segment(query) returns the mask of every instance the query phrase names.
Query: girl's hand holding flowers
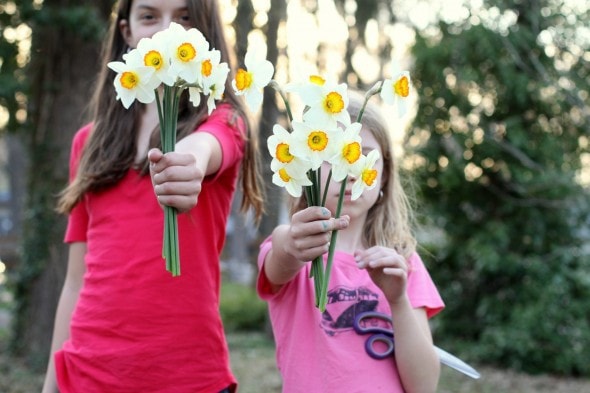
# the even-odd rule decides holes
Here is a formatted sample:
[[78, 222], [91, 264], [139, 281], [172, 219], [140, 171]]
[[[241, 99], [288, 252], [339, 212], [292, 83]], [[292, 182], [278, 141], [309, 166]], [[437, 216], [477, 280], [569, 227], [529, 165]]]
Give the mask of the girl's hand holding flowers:
[[330, 243], [331, 232], [335, 230], [341, 230], [347, 227], [349, 223], [349, 216], [344, 216], [337, 218], [332, 218], [330, 211], [326, 208], [316, 206], [312, 206], [294, 214], [291, 221], [286, 239], [287, 240], [283, 245], [284, 251], [291, 256], [301, 262], [308, 262], [328, 252], [328, 248]]
[[187, 212], [196, 205], [204, 176], [203, 172], [196, 166], [196, 157], [192, 154], [185, 154], [174, 152], [164, 154], [158, 149], [151, 149], [148, 154], [148, 158], [150, 162], [150, 173], [155, 193], [160, 204], [170, 206], [176, 208], [179, 213]]

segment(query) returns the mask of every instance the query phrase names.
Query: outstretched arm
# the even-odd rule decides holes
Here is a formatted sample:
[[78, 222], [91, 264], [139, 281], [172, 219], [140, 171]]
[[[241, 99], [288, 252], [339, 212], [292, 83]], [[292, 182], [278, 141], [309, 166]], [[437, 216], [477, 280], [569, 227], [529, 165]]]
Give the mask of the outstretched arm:
[[175, 207], [181, 213], [192, 209], [197, 203], [204, 177], [216, 173], [221, 166], [222, 152], [220, 143], [214, 136], [206, 132], [195, 132], [179, 141], [174, 152], [164, 154], [158, 149], [151, 149], [148, 153], [148, 158], [150, 162], [150, 173], [155, 193], [160, 204]]
[[321, 207], [309, 207], [294, 214], [290, 224], [278, 226], [272, 233], [272, 247], [264, 261], [264, 273], [273, 286], [273, 290], [277, 291], [281, 286], [292, 280], [305, 264], [316, 257], [328, 252], [330, 238], [332, 230], [340, 230], [346, 228], [349, 223], [349, 216], [343, 216], [337, 219], [332, 218], [329, 210]]

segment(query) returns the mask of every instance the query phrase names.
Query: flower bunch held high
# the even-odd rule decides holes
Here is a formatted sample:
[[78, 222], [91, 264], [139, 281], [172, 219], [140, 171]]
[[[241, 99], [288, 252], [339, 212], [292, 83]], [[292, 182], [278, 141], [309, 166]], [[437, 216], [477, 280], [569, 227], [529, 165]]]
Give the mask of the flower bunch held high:
[[[229, 68], [227, 64], [220, 61], [220, 52], [209, 48], [209, 44], [201, 32], [194, 28], [187, 30], [179, 24], [173, 22], [167, 29], [157, 33], [153, 37], [140, 40], [137, 47], [123, 56], [123, 62], [110, 62], [107, 66], [117, 73], [114, 82], [117, 97], [127, 110], [135, 100], [145, 104], [156, 101], [158, 109], [162, 150], [165, 154], [175, 150], [179, 100], [183, 91], [188, 89], [190, 101], [196, 106], [201, 102], [201, 95], [208, 96], [207, 103], [209, 115], [216, 106], [215, 101], [223, 96]], [[166, 268], [174, 276], [178, 276], [180, 272], [177, 217], [177, 209], [164, 205], [164, 224], [163, 257], [166, 261]]]

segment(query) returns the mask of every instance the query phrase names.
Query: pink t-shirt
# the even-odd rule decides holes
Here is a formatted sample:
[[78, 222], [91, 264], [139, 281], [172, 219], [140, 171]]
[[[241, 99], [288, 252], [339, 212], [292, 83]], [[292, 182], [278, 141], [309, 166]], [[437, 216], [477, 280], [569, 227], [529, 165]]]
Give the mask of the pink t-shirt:
[[[258, 295], [268, 302], [272, 326], [275, 338], [277, 364], [283, 379], [283, 393], [339, 392], [354, 393], [380, 392], [397, 393], [404, 392], [393, 357], [382, 360], [374, 360], [365, 352], [365, 345], [368, 335], [358, 335], [353, 328], [354, 317], [360, 312], [375, 311], [392, 315], [389, 306], [382, 292], [371, 280], [367, 272], [358, 268], [352, 255], [336, 251], [334, 258], [328, 291], [328, 304], [323, 314], [314, 305], [314, 293], [313, 280], [309, 278], [311, 263], [301, 270], [295, 278], [273, 295], [263, 269], [264, 260], [272, 245], [269, 237], [261, 244], [258, 262], [260, 271], [257, 284]], [[412, 306], [416, 308], [424, 307], [429, 318], [443, 309], [444, 303], [419, 256], [415, 253], [409, 260], [411, 271], [408, 280], [407, 291]]]
[[[221, 167], [215, 176], [205, 179], [197, 206], [189, 212], [178, 216], [181, 276], [173, 277], [165, 269], [165, 262], [162, 258], [163, 212], [156, 199], [149, 176], [140, 176], [138, 171], [132, 170], [115, 186], [100, 192], [87, 194], [70, 214], [65, 242], [86, 242], [87, 248], [84, 284], [71, 320], [71, 337], [56, 354], [56, 369], [61, 393], [130, 393], [141, 392], [164, 393], [206, 393], [217, 392], [236, 383], [229, 366], [229, 356], [219, 312], [220, 273], [219, 258], [224, 242], [226, 222], [229, 212], [244, 149], [244, 122], [229, 118], [234, 114], [228, 105], [220, 105], [196, 131], [211, 133], [220, 141], [223, 155]], [[91, 126], [85, 126], [75, 136], [72, 149], [70, 177], [74, 176], [84, 144], [91, 130]]]

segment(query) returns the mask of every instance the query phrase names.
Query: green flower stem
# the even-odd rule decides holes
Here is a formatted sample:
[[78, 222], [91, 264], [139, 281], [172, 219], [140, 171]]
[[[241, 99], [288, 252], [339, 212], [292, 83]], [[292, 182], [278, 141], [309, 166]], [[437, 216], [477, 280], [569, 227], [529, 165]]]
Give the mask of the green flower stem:
[[332, 174], [332, 170], [330, 169], [327, 180], [326, 181], [324, 191], [321, 202], [321, 206], [325, 206], [328, 190], [328, 186], [331, 180]]
[[381, 92], [384, 82], [385, 81], [381, 81], [379, 82], [378, 82], [365, 94], [365, 98], [362, 106], [358, 114], [356, 122], [360, 123], [365, 109], [369, 99], [374, 95], [378, 94]]
[[[160, 131], [162, 150], [164, 154], [174, 151], [176, 142], [176, 137], [178, 113], [179, 100], [182, 90], [176, 87], [164, 86], [163, 98], [161, 102], [159, 92], [156, 89], [156, 98], [160, 127]], [[168, 206], [164, 206], [164, 219], [163, 246], [162, 255], [166, 262], [166, 269], [174, 276], [180, 275], [179, 243], [177, 217], [178, 211], [174, 207]]]
[[[324, 312], [327, 304], [327, 293], [335, 249], [338, 230], [333, 230], [331, 236], [327, 260], [325, 268], [322, 272], [322, 276], [321, 285], [318, 293], [318, 285], [315, 286], [316, 294], [316, 305], [321, 312]], [[380, 93], [384, 82], [376, 84], [367, 92], [362, 106], [357, 117], [357, 122], [360, 123], [369, 99], [374, 95]], [[335, 218], [339, 218], [340, 217], [348, 176], [342, 181], [339, 196]], [[332, 173], [331, 170], [326, 185], [326, 191], [331, 178]], [[325, 204], [326, 192], [322, 199], [322, 207]]]
[[[333, 230], [331, 236], [329, 249], [327, 262], [323, 276], [322, 284], [319, 297], [320, 301], [315, 303], [321, 312], [324, 312], [327, 304], [327, 293], [331, 270], [332, 267], [338, 230]], [[337, 207], [335, 218], [339, 218], [341, 213], [342, 207], [346, 186], [347, 181], [347, 177], [345, 177], [341, 184], [340, 192]], [[316, 293], [316, 300], [318, 296]]]
[[[316, 306], [319, 301], [319, 297], [323, 280], [323, 259], [321, 255], [313, 259], [310, 274], [310, 278], [313, 278], [316, 297]], [[316, 197], [316, 193], [317, 183], [314, 171], [308, 171], [308, 178], [310, 178], [312, 182], [312, 186], [305, 186], [304, 189], [306, 193], [306, 198], [308, 202], [308, 206], [318, 206], [318, 201]]]
[[270, 87], [274, 88], [279, 94], [285, 106], [289, 121], [290, 122], [294, 121], [293, 120], [293, 116], [290, 107], [290, 105], [285, 93], [278, 83], [274, 80], [271, 80], [268, 85]]

